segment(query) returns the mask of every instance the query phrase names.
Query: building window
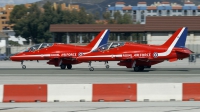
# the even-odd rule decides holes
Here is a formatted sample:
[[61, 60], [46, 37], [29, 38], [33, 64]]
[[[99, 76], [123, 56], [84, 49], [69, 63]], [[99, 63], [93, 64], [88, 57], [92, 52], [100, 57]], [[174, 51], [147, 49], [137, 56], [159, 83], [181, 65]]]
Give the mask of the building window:
[[196, 14], [196, 10], [193, 10], [193, 16], [197, 15]]
[[6, 19], [6, 17], [1, 17], [1, 19]]
[[173, 12], [176, 12], [176, 10], [173, 10]]
[[178, 10], [178, 12], [182, 12], [182, 10]]
[[200, 9], [197, 11], [200, 12]]
[[136, 22], [136, 15], [133, 15], [133, 22]]
[[9, 21], [6, 21], [5, 24], [9, 24]]
[[148, 13], [151, 13], [151, 10], [147, 10]]
[[136, 14], [136, 10], [135, 11], [134, 9], [133, 14]]
[[187, 10], [184, 10], [184, 16], [187, 16]]
[[3, 11], [3, 14], [7, 14], [7, 12]]
[[2, 21], [2, 24], [4, 24], [4, 21]]
[[153, 10], [154, 13], [158, 11], [157, 10]]
[[5, 27], [4, 26], [3, 30], [9, 30], [9, 28]]
[[170, 16], [170, 10], [167, 10], [167, 16]]
[[133, 11], [129, 10], [128, 9], [128, 13], [131, 13]]
[[159, 16], [163, 15], [162, 14], [161, 10], [159, 10], [158, 13]]
[[144, 22], [144, 11], [142, 11], [141, 14], [141, 22]]

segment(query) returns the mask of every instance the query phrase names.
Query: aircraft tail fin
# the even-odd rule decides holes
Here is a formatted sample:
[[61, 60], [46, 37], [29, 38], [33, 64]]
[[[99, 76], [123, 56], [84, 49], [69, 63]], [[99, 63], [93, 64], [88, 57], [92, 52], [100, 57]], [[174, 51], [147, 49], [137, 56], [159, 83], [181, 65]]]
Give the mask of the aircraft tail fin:
[[173, 48], [174, 47], [178, 47], [185, 48], [185, 44], [187, 36], [187, 27], [182, 27], [184, 28], [179, 28], [167, 41], [161, 46], [172, 47]]
[[165, 47], [167, 47], [167, 51], [163, 52], [157, 54], [157, 53], [154, 55], [159, 56], [165, 56], [169, 55], [174, 47], [185, 48], [185, 44], [187, 35], [187, 29], [188, 28], [184, 27], [179, 29], [166, 41], [163, 45], [160, 46]]
[[110, 31], [111, 30], [105, 29], [107, 30], [103, 30], [90, 42], [87, 46], [87, 47], [91, 47], [92, 48], [91, 51], [95, 50], [95, 49], [104, 44], [107, 44]]

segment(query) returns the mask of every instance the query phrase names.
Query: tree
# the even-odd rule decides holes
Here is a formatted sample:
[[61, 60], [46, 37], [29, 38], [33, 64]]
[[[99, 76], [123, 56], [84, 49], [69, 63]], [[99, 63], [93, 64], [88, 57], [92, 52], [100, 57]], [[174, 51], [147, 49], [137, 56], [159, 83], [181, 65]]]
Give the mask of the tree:
[[27, 15], [27, 13], [28, 9], [23, 5], [16, 5], [10, 14], [10, 22], [8, 23], [13, 24], [17, 23], [20, 19], [21, 19], [26, 17]]
[[119, 11], [118, 11], [114, 13], [114, 18], [116, 23], [119, 24], [123, 24], [123, 18], [122, 13], [121, 15]]
[[123, 24], [132, 24], [133, 22], [130, 14], [126, 13], [123, 15]]
[[100, 18], [100, 13], [99, 12], [95, 12], [94, 14], [94, 18], [95, 20], [99, 20]]
[[103, 13], [103, 17], [104, 19], [109, 21], [111, 16], [112, 15], [108, 12], [104, 12], [106, 13]]
[[37, 28], [39, 23], [39, 19], [37, 18], [40, 18], [41, 13], [37, 5], [35, 4], [33, 4], [30, 8], [26, 10], [27, 12], [27, 13], [24, 17], [20, 18], [13, 28], [15, 32], [15, 36], [21, 36], [26, 39], [29, 44], [29, 39], [31, 39], [33, 43], [38, 43], [37, 39], [38, 35], [38, 28]]
[[19, 43], [11, 40], [9, 40], [8, 43], [9, 45], [14, 46], [21, 46]]
[[[93, 14], [87, 13], [84, 8], [82, 8], [78, 11], [74, 9], [74, 10], [71, 11], [67, 10], [66, 11], [62, 10], [60, 5], [58, 5], [57, 9], [54, 9], [51, 2], [46, 2], [43, 6], [43, 10], [36, 4], [32, 4], [30, 8], [29, 9], [24, 6], [16, 6], [16, 7], [13, 11], [13, 12], [17, 12], [17, 11], [21, 12], [19, 18], [18, 15], [17, 15], [13, 13], [11, 17], [15, 17], [10, 21], [15, 24], [13, 29], [14, 29], [16, 36], [20, 36], [26, 39], [29, 44], [29, 40], [32, 40], [33, 43], [50, 42], [52, 42], [52, 35], [50, 31], [49, 30], [51, 24], [88, 24], [95, 23]], [[59, 33], [61, 34], [56, 34], [55, 36], [60, 38], [54, 39], [60, 41], [61, 39], [65, 37], [66, 33]], [[22, 8], [21, 10], [19, 9]]]

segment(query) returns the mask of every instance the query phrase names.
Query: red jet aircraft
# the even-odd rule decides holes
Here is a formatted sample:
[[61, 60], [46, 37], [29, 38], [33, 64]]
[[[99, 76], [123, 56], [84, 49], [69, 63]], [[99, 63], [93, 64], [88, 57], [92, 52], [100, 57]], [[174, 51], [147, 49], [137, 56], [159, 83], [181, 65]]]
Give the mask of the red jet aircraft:
[[27, 68], [25, 67], [27, 66], [23, 65], [23, 61], [26, 60], [48, 60], [50, 60], [46, 63], [50, 65], [56, 65], [54, 66], [59, 67], [59, 65], [61, 69], [65, 69], [67, 66], [68, 70], [72, 68], [72, 64], [77, 64], [81, 63], [81, 61], [77, 61], [76, 58], [77, 57], [90, 52], [96, 49], [100, 46], [106, 44], [107, 44], [108, 39], [110, 30], [103, 30], [96, 36], [94, 40], [86, 46], [71, 45], [67, 44], [59, 43], [44, 43], [35, 45], [24, 51], [16, 54], [10, 57], [11, 60], [14, 61], [21, 61], [22, 68], [25, 69]]
[[[123, 43], [116, 43], [106, 44], [101, 46], [92, 52], [81, 56], [76, 58], [78, 59], [76, 60], [83, 61], [121, 61], [117, 64], [120, 66], [125, 66], [128, 68], [133, 68], [135, 72], [142, 71], [146, 68], [150, 68], [151, 66], [152, 65], [160, 63], [166, 60], [171, 61], [169, 62], [175, 61], [179, 59], [182, 60], [183, 58], [187, 58], [192, 53], [189, 49], [185, 48], [185, 44], [187, 35], [187, 29], [188, 28], [184, 27], [177, 30], [163, 45], [153, 45], [134, 43], [127, 42]], [[89, 70], [93, 72], [94, 68], [90, 66]], [[109, 64], [105, 66], [109, 67]]]

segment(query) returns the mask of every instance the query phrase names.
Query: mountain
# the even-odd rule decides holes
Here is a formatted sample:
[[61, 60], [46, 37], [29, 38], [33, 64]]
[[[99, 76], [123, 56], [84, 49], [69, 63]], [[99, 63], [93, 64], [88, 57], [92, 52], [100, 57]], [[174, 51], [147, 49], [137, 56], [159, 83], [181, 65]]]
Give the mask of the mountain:
[[[87, 11], [92, 12], [102, 12], [102, 11], [104, 12], [108, 6], [109, 5], [114, 6], [116, 2], [124, 2], [127, 4], [125, 5], [130, 5], [134, 6], [137, 5], [138, 2], [147, 2], [148, 5], [150, 5], [154, 3], [155, 2], [161, 2], [165, 1], [166, 2], [175, 3], [183, 5], [185, 1], [189, 1], [187, 0], [43, 0], [38, 3], [43, 4], [48, 1], [53, 2], [59, 3], [63, 3], [70, 4], [68, 3], [76, 4], [80, 5], [80, 6], [85, 8]], [[198, 5], [200, 2], [200, 0], [189, 0], [192, 2]]]
[[41, 0], [0, 0], [0, 6], [2, 7], [6, 5], [7, 4], [15, 4], [15, 5], [29, 3], [33, 3]]

